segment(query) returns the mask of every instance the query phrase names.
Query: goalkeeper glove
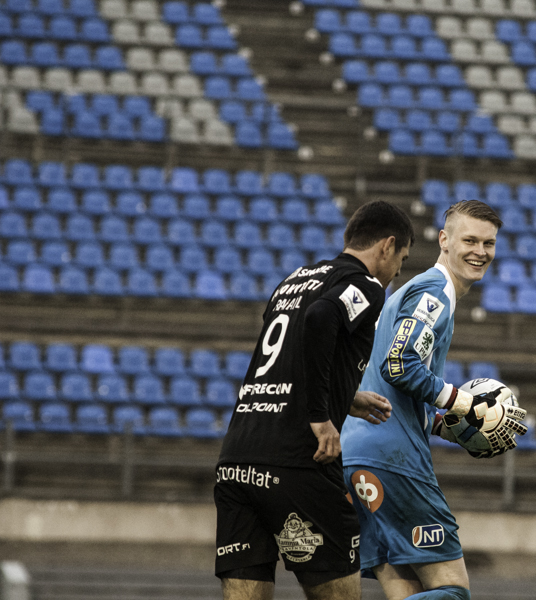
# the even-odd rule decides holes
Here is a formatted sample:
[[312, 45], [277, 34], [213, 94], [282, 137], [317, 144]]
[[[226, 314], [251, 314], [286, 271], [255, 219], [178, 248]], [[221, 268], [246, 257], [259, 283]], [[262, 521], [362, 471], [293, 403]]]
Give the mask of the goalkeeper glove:
[[508, 388], [501, 388], [495, 391], [475, 396], [461, 390], [454, 388], [446, 407], [447, 411], [442, 420], [446, 428], [456, 428], [464, 417], [468, 424], [480, 432], [489, 442], [491, 452], [496, 453], [502, 448], [508, 449], [515, 448], [516, 444], [513, 434], [524, 435], [527, 431], [527, 427], [519, 422], [526, 417], [526, 411], [521, 408], [507, 404], [501, 404], [512, 394]]

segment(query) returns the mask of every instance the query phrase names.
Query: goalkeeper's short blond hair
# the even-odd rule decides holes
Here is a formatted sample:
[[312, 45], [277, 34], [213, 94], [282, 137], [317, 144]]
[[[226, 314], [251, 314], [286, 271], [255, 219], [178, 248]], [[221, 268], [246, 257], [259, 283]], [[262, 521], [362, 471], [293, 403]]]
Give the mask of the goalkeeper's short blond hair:
[[446, 228], [450, 220], [459, 215], [466, 215], [479, 220], [491, 222], [499, 230], [503, 224], [503, 222], [494, 210], [487, 204], [478, 200], [463, 200], [452, 205], [444, 212], [445, 222], [445, 228]]

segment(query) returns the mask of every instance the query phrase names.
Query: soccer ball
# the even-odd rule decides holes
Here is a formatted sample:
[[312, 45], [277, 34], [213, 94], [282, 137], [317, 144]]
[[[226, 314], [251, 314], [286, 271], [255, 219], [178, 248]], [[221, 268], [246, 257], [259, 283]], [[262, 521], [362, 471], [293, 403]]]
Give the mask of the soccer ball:
[[[489, 457], [502, 453], [508, 449], [512, 445], [504, 443], [500, 449], [493, 449], [490, 445], [489, 440], [476, 429], [467, 422], [465, 418], [462, 418], [459, 424], [449, 428], [455, 437], [458, 444], [463, 447], [473, 456], [478, 458]], [[504, 384], [496, 380], [487, 378], [482, 378], [469, 381], [462, 385], [459, 389], [475, 396], [482, 394], [493, 394], [501, 404], [517, 408], [519, 404], [516, 397], [510, 389]], [[508, 431], [508, 435], [515, 447], [515, 433]]]

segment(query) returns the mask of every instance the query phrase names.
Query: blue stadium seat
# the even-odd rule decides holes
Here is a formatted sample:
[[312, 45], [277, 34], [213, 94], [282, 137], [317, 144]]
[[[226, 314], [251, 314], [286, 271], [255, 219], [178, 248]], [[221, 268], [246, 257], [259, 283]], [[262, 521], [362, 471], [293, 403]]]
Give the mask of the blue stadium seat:
[[278, 214], [276, 202], [272, 198], [264, 197], [259, 197], [254, 199], [250, 202], [249, 213], [249, 217], [254, 220], [261, 223], [269, 223], [274, 221], [278, 218]]
[[254, 277], [242, 272], [236, 272], [231, 275], [229, 284], [230, 290], [230, 297], [231, 297], [237, 300], [250, 301], [255, 301], [260, 299], [257, 283]]
[[144, 404], [153, 404], [164, 403], [166, 399], [162, 380], [158, 377], [154, 375], [137, 375], [134, 380], [134, 400], [139, 403]]
[[190, 21], [189, 9], [187, 3], [183, 1], [168, 1], [163, 5], [162, 14], [162, 18], [165, 22], [176, 25], [186, 23]]
[[226, 376], [236, 380], [242, 381], [246, 375], [251, 359], [251, 354], [245, 352], [234, 351], [228, 352], [225, 358], [225, 364], [224, 373]]
[[442, 203], [449, 203], [449, 186], [445, 181], [437, 180], [429, 180], [424, 182], [422, 187], [421, 198], [424, 203], [428, 205], [434, 205]]
[[203, 174], [203, 186], [206, 193], [213, 194], [225, 194], [231, 192], [231, 184], [230, 175], [228, 171], [221, 169], [207, 169]]
[[172, 249], [168, 246], [163, 244], [155, 244], [149, 246], [146, 251], [145, 264], [150, 271], [157, 272], [161, 272], [173, 270], [175, 267], [175, 261]]
[[262, 290], [261, 294], [264, 299], [269, 299], [276, 288], [281, 282], [282, 276], [278, 273], [272, 273], [262, 278]]
[[282, 220], [295, 224], [302, 224], [307, 222], [310, 218], [309, 210], [307, 202], [298, 198], [292, 198], [292, 197], [284, 201], [281, 216]]
[[422, 132], [433, 128], [431, 116], [429, 112], [417, 109], [408, 111], [406, 115], [406, 121], [405, 126], [409, 129], [413, 131]]
[[324, 249], [327, 245], [326, 232], [324, 229], [317, 226], [311, 225], [302, 228], [300, 232], [299, 241], [301, 248], [306, 251], [316, 251]]
[[71, 129], [72, 135], [88, 138], [99, 138], [103, 137], [102, 127], [99, 119], [97, 115], [90, 111], [84, 111], [74, 115], [74, 123]]
[[28, 61], [29, 63], [38, 67], [54, 67], [61, 63], [58, 53], [58, 49], [56, 44], [49, 42], [41, 42], [39, 43], [34, 43], [31, 48], [30, 56]]
[[292, 228], [281, 223], [277, 223], [268, 226], [267, 233], [267, 245], [272, 248], [279, 250], [293, 247], [295, 243], [294, 234]]
[[274, 172], [269, 177], [267, 183], [267, 192], [278, 197], [287, 197], [295, 195], [297, 190], [296, 187], [296, 180], [292, 174], [283, 172]]
[[149, 98], [137, 96], [126, 96], [123, 101], [123, 109], [125, 113], [132, 117], [140, 117], [149, 116], [152, 111], [150, 102]]
[[182, 406], [195, 406], [201, 404], [201, 397], [198, 380], [189, 377], [182, 376], [180, 377], [174, 377], [170, 383], [170, 389], [169, 402]]
[[40, 370], [42, 366], [39, 347], [35, 344], [30, 342], [13, 342], [10, 347], [10, 357], [8, 363], [11, 368], [20, 371]]
[[218, 50], [236, 50], [238, 46], [236, 41], [230, 31], [226, 26], [212, 26], [207, 28], [206, 43], [206, 47]]
[[78, 367], [75, 348], [72, 344], [55, 343], [47, 346], [46, 351], [45, 368], [50, 371], [58, 372], [75, 371]]
[[466, 377], [464, 371], [464, 367], [461, 362], [457, 361], [447, 360], [444, 367], [443, 378], [445, 382], [453, 384], [455, 387], [459, 387], [465, 383]]
[[55, 107], [54, 95], [50, 92], [38, 90], [34, 90], [28, 92], [26, 96], [26, 106], [31, 110], [38, 113]]
[[531, 284], [518, 286], [517, 291], [514, 311], [531, 314], [536, 314], [536, 289], [532, 283]]
[[156, 349], [154, 357], [154, 372], [161, 376], [175, 376], [184, 375], [186, 370], [183, 352], [177, 348], [168, 348], [165, 347]]
[[405, 68], [405, 79], [408, 84], [415, 86], [426, 86], [434, 83], [431, 73], [429, 64], [416, 62], [414, 63], [408, 63]]
[[532, 66], [536, 65], [536, 54], [534, 46], [532, 42], [523, 40], [512, 43], [511, 47], [511, 58], [514, 63], [524, 66]]
[[325, 225], [344, 225], [345, 220], [340, 210], [334, 202], [328, 201], [323, 201], [316, 204], [314, 210], [314, 218], [316, 222]]
[[0, 371], [0, 400], [9, 400], [17, 398], [19, 395], [19, 387], [16, 375], [14, 373], [7, 371]]
[[536, 186], [532, 184], [520, 184], [517, 188], [517, 197], [519, 204], [525, 208], [528, 208], [532, 210], [536, 209]]
[[489, 283], [484, 286], [482, 292], [481, 305], [487, 310], [491, 312], [509, 313], [514, 312], [515, 309], [511, 294], [510, 288], [501, 284], [493, 284]]
[[24, 186], [15, 188], [13, 195], [13, 199], [12, 204], [13, 208], [21, 211], [28, 212], [38, 211], [42, 205], [41, 191], [37, 188]]
[[207, 268], [208, 263], [206, 251], [202, 248], [193, 244], [192, 246], [187, 246], [181, 249], [179, 263], [180, 268], [187, 273], [192, 273], [200, 271]]
[[173, 169], [171, 177], [170, 188], [173, 191], [179, 193], [195, 193], [200, 191], [200, 188], [198, 178], [198, 173], [193, 168], [183, 167]]
[[30, 372], [24, 376], [23, 396], [27, 399], [38, 401], [48, 401], [56, 399], [56, 388], [52, 374], [44, 372]]
[[340, 31], [343, 29], [341, 14], [338, 10], [330, 9], [322, 9], [315, 12], [314, 24], [314, 28], [321, 33], [332, 33]]
[[235, 248], [231, 246], [225, 246], [215, 249], [214, 256], [214, 266], [216, 270], [224, 274], [235, 273], [243, 269], [243, 267], [240, 252]]
[[163, 407], [161, 408], [154, 408], [149, 411], [148, 418], [148, 424], [146, 428], [147, 435], [167, 436], [171, 436], [175, 437], [183, 435], [183, 430], [180, 424], [178, 412], [174, 407]]
[[471, 132], [478, 134], [494, 133], [496, 129], [491, 116], [477, 113], [473, 113], [475, 114], [470, 115], [467, 121], [466, 125], [466, 129]]
[[220, 113], [219, 111], [220, 119], [229, 123], [238, 123], [246, 119], [246, 108], [243, 102], [233, 100], [227, 100], [220, 103]]
[[252, 273], [258, 275], [266, 275], [275, 271], [275, 261], [274, 254], [268, 248], [261, 248], [250, 250], [247, 255], [247, 269]]
[[500, 375], [498, 367], [495, 363], [485, 362], [471, 362], [468, 367], [468, 379], [470, 380], [484, 378], [494, 379], [500, 381]]
[[8, 262], [18, 266], [26, 265], [32, 263], [36, 260], [36, 256], [34, 244], [32, 242], [24, 240], [14, 240], [7, 243], [5, 260]]
[[220, 360], [219, 356], [216, 352], [209, 350], [198, 349], [196, 350], [192, 350], [190, 354], [190, 370], [192, 375], [203, 378], [218, 377], [220, 376]]
[[0, 13], [0, 37], [7, 38], [11, 38], [14, 34], [14, 30], [12, 20], [10, 16], [4, 13]]
[[97, 242], [84, 242], [77, 244], [74, 261], [84, 268], [95, 268], [104, 266], [105, 262], [104, 251], [103, 246]]
[[122, 403], [130, 401], [130, 396], [126, 379], [118, 374], [113, 374], [99, 376], [96, 389], [96, 399], [102, 401], [112, 403]]
[[242, 248], [254, 248], [262, 246], [261, 231], [258, 225], [254, 223], [246, 221], [237, 223], [234, 233], [234, 242], [237, 247]]
[[50, 268], [42, 265], [34, 264], [35, 265], [30, 265], [24, 269], [22, 279], [21, 290], [34, 293], [54, 293], [55, 291], [54, 274]]
[[498, 262], [498, 282], [507, 285], [517, 286], [528, 283], [529, 279], [524, 262], [513, 257], [512, 259], [504, 259]]
[[237, 221], [242, 219], [245, 217], [244, 204], [237, 196], [225, 195], [217, 198], [216, 205], [214, 213], [215, 217], [224, 221]]
[[128, 141], [132, 141], [135, 137], [134, 126], [131, 118], [126, 113], [117, 113], [109, 116], [107, 120], [107, 126], [102, 135], [111, 139]]
[[[42, 17], [36, 14], [30, 13], [25, 13], [20, 16], [18, 20], [18, 26], [15, 31], [15, 35], [18, 37], [34, 39], [40, 39], [44, 37], [45, 33], [44, 21]], [[49, 32], [53, 34], [53, 31]]]
[[138, 435], [143, 435], [146, 433], [145, 424], [145, 420], [142, 408], [138, 406], [124, 406], [116, 407], [113, 411], [111, 429], [117, 433], [124, 433], [128, 431]]
[[103, 217], [101, 222], [99, 236], [102, 241], [109, 242], [127, 242], [130, 238], [127, 222], [123, 218], [113, 215]]
[[201, 226], [200, 237], [200, 242], [204, 245], [210, 248], [226, 245], [229, 241], [228, 232], [226, 224], [220, 221], [210, 219], [203, 222]]
[[507, 137], [502, 134], [496, 132], [484, 135], [482, 152], [483, 156], [493, 158], [501, 158], [505, 159], [512, 158], [513, 154], [510, 148]]
[[411, 87], [404, 85], [393, 85], [388, 88], [386, 104], [392, 107], [398, 108], [409, 109], [414, 107], [415, 103]]
[[212, 410], [204, 408], [191, 408], [186, 414], [186, 418], [185, 435], [198, 438], [214, 438], [219, 437], [220, 433], [218, 430], [215, 415]]
[[145, 216], [137, 218], [134, 223], [133, 236], [133, 240], [139, 244], [146, 245], [160, 243], [162, 240], [162, 234], [160, 224], [157, 220]]
[[450, 61], [451, 59], [445, 41], [436, 37], [427, 37], [423, 39], [421, 47], [421, 55], [426, 58], [427, 61]]
[[510, 241], [508, 235], [502, 235], [499, 233], [496, 238], [495, 253], [495, 259], [506, 258], [510, 258], [513, 254], [512, 250], [510, 246]]
[[418, 14], [409, 14], [406, 19], [406, 28], [409, 34], [415, 37], [426, 37], [434, 35], [433, 25], [429, 16]]
[[130, 295], [146, 297], [153, 297], [158, 295], [158, 291], [155, 278], [152, 273], [142, 268], [133, 268], [128, 272], [127, 287], [127, 294]]
[[417, 103], [419, 107], [429, 110], [441, 110], [444, 106], [445, 103], [442, 89], [438, 87], [423, 87], [419, 89], [419, 95]]
[[94, 221], [91, 217], [79, 213], [67, 216], [64, 235], [67, 240], [76, 242], [83, 241], [91, 241], [95, 239]]
[[164, 169], [157, 167], [140, 167], [137, 172], [137, 179], [136, 184], [139, 189], [148, 192], [162, 192], [166, 190], [165, 174]]
[[526, 234], [517, 236], [515, 242], [516, 252], [518, 256], [523, 259], [528, 259], [532, 260], [536, 255], [536, 237], [532, 234]]
[[32, 171], [32, 166], [30, 162], [22, 159], [7, 159], [4, 165], [4, 179], [6, 183], [16, 186], [21, 185], [32, 185], [34, 182]]
[[38, 168], [38, 174], [37, 178], [40, 185], [45, 187], [66, 186], [67, 184], [65, 165], [63, 163], [57, 162], [46, 161], [41, 163]]
[[67, 266], [62, 268], [59, 275], [58, 291], [67, 294], [89, 294], [89, 288], [88, 275], [85, 270], [72, 266]]
[[65, 47], [64, 51], [63, 62], [65, 66], [74, 69], [89, 69], [93, 66], [93, 62], [89, 46], [84, 44], [72, 44]]
[[454, 135], [453, 146], [453, 152], [468, 158], [480, 157], [481, 153], [481, 150], [478, 143], [477, 136], [469, 132], [464, 131], [455, 137]]
[[401, 79], [398, 64], [392, 61], [380, 61], [375, 63], [373, 70], [374, 75], [373, 76], [376, 81], [383, 84], [399, 84]]
[[[133, 180], [132, 171], [129, 166], [121, 165], [111, 165], [104, 168], [103, 186], [108, 189], [113, 190], [130, 190], [133, 186]], [[105, 105], [107, 102], [107, 96], [101, 96], [102, 101]], [[94, 96], [94, 105], [96, 101]]]
[[391, 51], [394, 58], [401, 60], [415, 60], [421, 58], [421, 54], [418, 50], [415, 38], [405, 35], [395, 35], [391, 41]]
[[[364, 55], [365, 57], [379, 59], [384, 59], [389, 58], [390, 51], [388, 51], [386, 42], [387, 38], [375, 33], [362, 35], [361, 41], [360, 54]], [[343, 35], [342, 33], [337, 35]]]
[[68, 244], [64, 242], [46, 242], [42, 243], [40, 261], [50, 266], [62, 266], [70, 262], [71, 256]]
[[[77, 114], [88, 110], [88, 100], [85, 95], [81, 94], [74, 94], [66, 97], [65, 100], [66, 111], [70, 114]], [[97, 167], [94, 165], [88, 165], [82, 164], [79, 170], [83, 173], [92, 169], [97, 171]], [[73, 170], [77, 169], [77, 165], [73, 166]]]
[[452, 112], [448, 111], [440, 111], [437, 115], [437, 120], [436, 125], [439, 130], [445, 133], [454, 133], [460, 130], [460, 117], [459, 113]]
[[453, 187], [453, 191], [454, 201], [475, 200], [480, 200], [482, 199], [479, 185], [477, 183], [470, 181], [457, 181]]
[[367, 61], [361, 60], [348, 60], [343, 63], [342, 76], [345, 81], [349, 83], [363, 83], [369, 81], [371, 78]]
[[74, 430], [80, 433], [97, 434], [106, 434], [110, 432], [110, 426], [106, 409], [102, 405], [94, 404], [89, 404], [78, 407], [76, 413], [75, 422], [73, 426]]
[[346, 28], [353, 33], [360, 35], [370, 33], [373, 29], [371, 22], [370, 16], [367, 12], [357, 11], [351, 11], [346, 14]]
[[227, 292], [224, 280], [221, 274], [215, 271], [208, 270], [198, 271], [194, 287], [194, 295], [199, 298], [209, 300], [223, 300], [227, 298]]
[[487, 203], [493, 207], [503, 207], [513, 203], [512, 193], [510, 185], [501, 183], [494, 182], [486, 185], [486, 190], [485, 194]]
[[237, 396], [233, 383], [225, 379], [212, 379], [207, 382], [206, 391], [206, 401], [208, 405], [216, 407], [233, 407], [235, 404]]
[[106, 215], [111, 211], [109, 194], [103, 190], [89, 190], [82, 193], [82, 211], [92, 215]]
[[465, 81], [459, 66], [452, 64], [445, 64], [443, 65], [438, 65], [436, 69], [436, 79], [438, 84], [442, 87], [447, 87], [456, 88], [465, 86]]
[[44, 431], [54, 433], [72, 433], [73, 431], [69, 407], [67, 404], [59, 402], [48, 402], [39, 407], [39, 421], [37, 425], [38, 429]]
[[281, 254], [280, 263], [282, 272], [287, 273], [291, 273], [301, 266], [307, 264], [307, 260], [305, 256], [302, 252], [296, 250], [292, 250], [283, 251]]
[[403, 129], [399, 129], [397, 130], [393, 130], [389, 135], [389, 147], [392, 152], [399, 154], [408, 154], [412, 155], [416, 153], [417, 150], [414, 136], [411, 132]]
[[117, 195], [116, 202], [116, 210], [118, 214], [128, 217], [135, 217], [144, 213], [146, 209], [143, 197], [140, 193], [133, 191], [122, 191]]
[[78, 163], [73, 166], [71, 176], [71, 186], [78, 189], [84, 189], [99, 188], [101, 187], [100, 174], [97, 166], [92, 164], [82, 163]]
[[60, 397], [66, 401], [79, 402], [89, 402], [93, 400], [93, 395], [90, 380], [88, 376], [81, 373], [67, 373], [61, 376], [60, 385]]
[[49, 23], [47, 34], [53, 39], [64, 41], [76, 41], [78, 37], [76, 24], [74, 19], [64, 15], [59, 15], [52, 18]]
[[135, 245], [128, 243], [117, 243], [111, 245], [109, 255], [109, 266], [120, 271], [132, 269], [138, 267], [139, 265], [138, 251]]
[[263, 183], [262, 176], [259, 172], [246, 170], [237, 171], [235, 178], [236, 189], [239, 194], [250, 196], [258, 195], [263, 193]]
[[206, 196], [199, 194], [189, 194], [184, 198], [183, 205], [183, 212], [186, 217], [198, 220], [205, 219], [210, 216], [210, 204], [209, 200]]
[[138, 136], [141, 141], [152, 142], [161, 142], [165, 141], [166, 135], [166, 123], [164, 119], [155, 115], [147, 115], [142, 117], [141, 118]]
[[105, 70], [123, 70], [125, 67], [122, 54], [120, 49], [114, 46], [99, 46], [95, 52], [95, 65], [98, 69]]
[[260, 148], [263, 144], [263, 137], [259, 125], [251, 121], [243, 121], [238, 123], [235, 132], [236, 144], [241, 147], [252, 148]]
[[211, 76], [206, 78], [205, 82], [204, 93], [205, 97], [210, 99], [223, 100], [231, 98], [233, 94], [231, 83], [230, 79], [224, 76]]
[[496, 22], [495, 34], [497, 39], [505, 43], [509, 44], [517, 41], [521, 41], [524, 37], [522, 32], [521, 25], [518, 21], [502, 19]]
[[35, 425], [33, 411], [31, 404], [27, 402], [16, 400], [4, 404], [3, 409], [3, 422], [11, 422], [12, 426], [15, 431], [35, 431]]
[[530, 227], [526, 219], [526, 211], [516, 206], [509, 206], [500, 211], [500, 216], [503, 223], [502, 231], [508, 233], [524, 233], [528, 231]]
[[216, 56], [213, 52], [207, 51], [201, 52], [193, 52], [190, 58], [190, 68], [191, 72], [202, 76], [215, 75], [219, 73], [218, 61]]
[[377, 14], [376, 21], [376, 28], [378, 32], [384, 35], [393, 36], [402, 33], [403, 29], [400, 15], [393, 13], [386, 12], [382, 12]]
[[0, 62], [1, 62], [7, 65], [23, 65], [28, 62], [26, 48], [22, 41], [14, 40], [8, 40], [10, 41], [5, 41], [0, 44]]
[[185, 246], [196, 243], [196, 233], [193, 224], [189, 221], [181, 219], [175, 219], [168, 223], [168, 242], [174, 245], [181, 246]]
[[330, 198], [329, 184], [325, 176], [315, 173], [301, 175], [300, 188], [301, 192], [306, 198], [321, 199]]
[[175, 41], [178, 46], [190, 49], [201, 49], [205, 47], [205, 42], [203, 38], [202, 31], [199, 26], [191, 24], [178, 25], [176, 32]]
[[425, 154], [436, 156], [447, 156], [452, 153], [452, 149], [447, 144], [446, 136], [440, 132], [434, 130], [424, 131], [421, 137], [421, 145], [420, 150]]
[[115, 370], [113, 354], [111, 348], [107, 346], [90, 344], [83, 347], [81, 353], [80, 366], [81, 370], [90, 373], [95, 373], [99, 374], [108, 373], [113, 373]]
[[253, 75], [247, 59], [239, 54], [234, 54], [228, 53], [223, 55], [221, 62], [221, 73], [233, 77], [250, 77]]
[[291, 150], [298, 148], [298, 144], [295, 139], [293, 130], [285, 123], [269, 123], [267, 130], [267, 134], [266, 138], [268, 146], [273, 148]]
[[156, 217], [167, 219], [172, 218], [178, 215], [178, 208], [176, 199], [173, 195], [166, 193], [157, 193], [152, 195], [151, 194], [150, 203], [148, 209], [149, 213]]

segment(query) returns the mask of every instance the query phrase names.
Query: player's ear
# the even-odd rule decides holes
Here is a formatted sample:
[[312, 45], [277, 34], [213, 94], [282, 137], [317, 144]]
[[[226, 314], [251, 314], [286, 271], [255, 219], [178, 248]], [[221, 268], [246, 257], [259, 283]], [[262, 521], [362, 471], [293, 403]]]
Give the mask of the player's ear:
[[440, 248], [442, 252], [447, 252], [448, 250], [448, 237], [447, 232], [443, 229], [439, 231], [439, 236], [438, 236]]
[[383, 250], [386, 257], [395, 253], [396, 251], [396, 240], [395, 236], [388, 236], [390, 237], [384, 239], [384, 241]]

